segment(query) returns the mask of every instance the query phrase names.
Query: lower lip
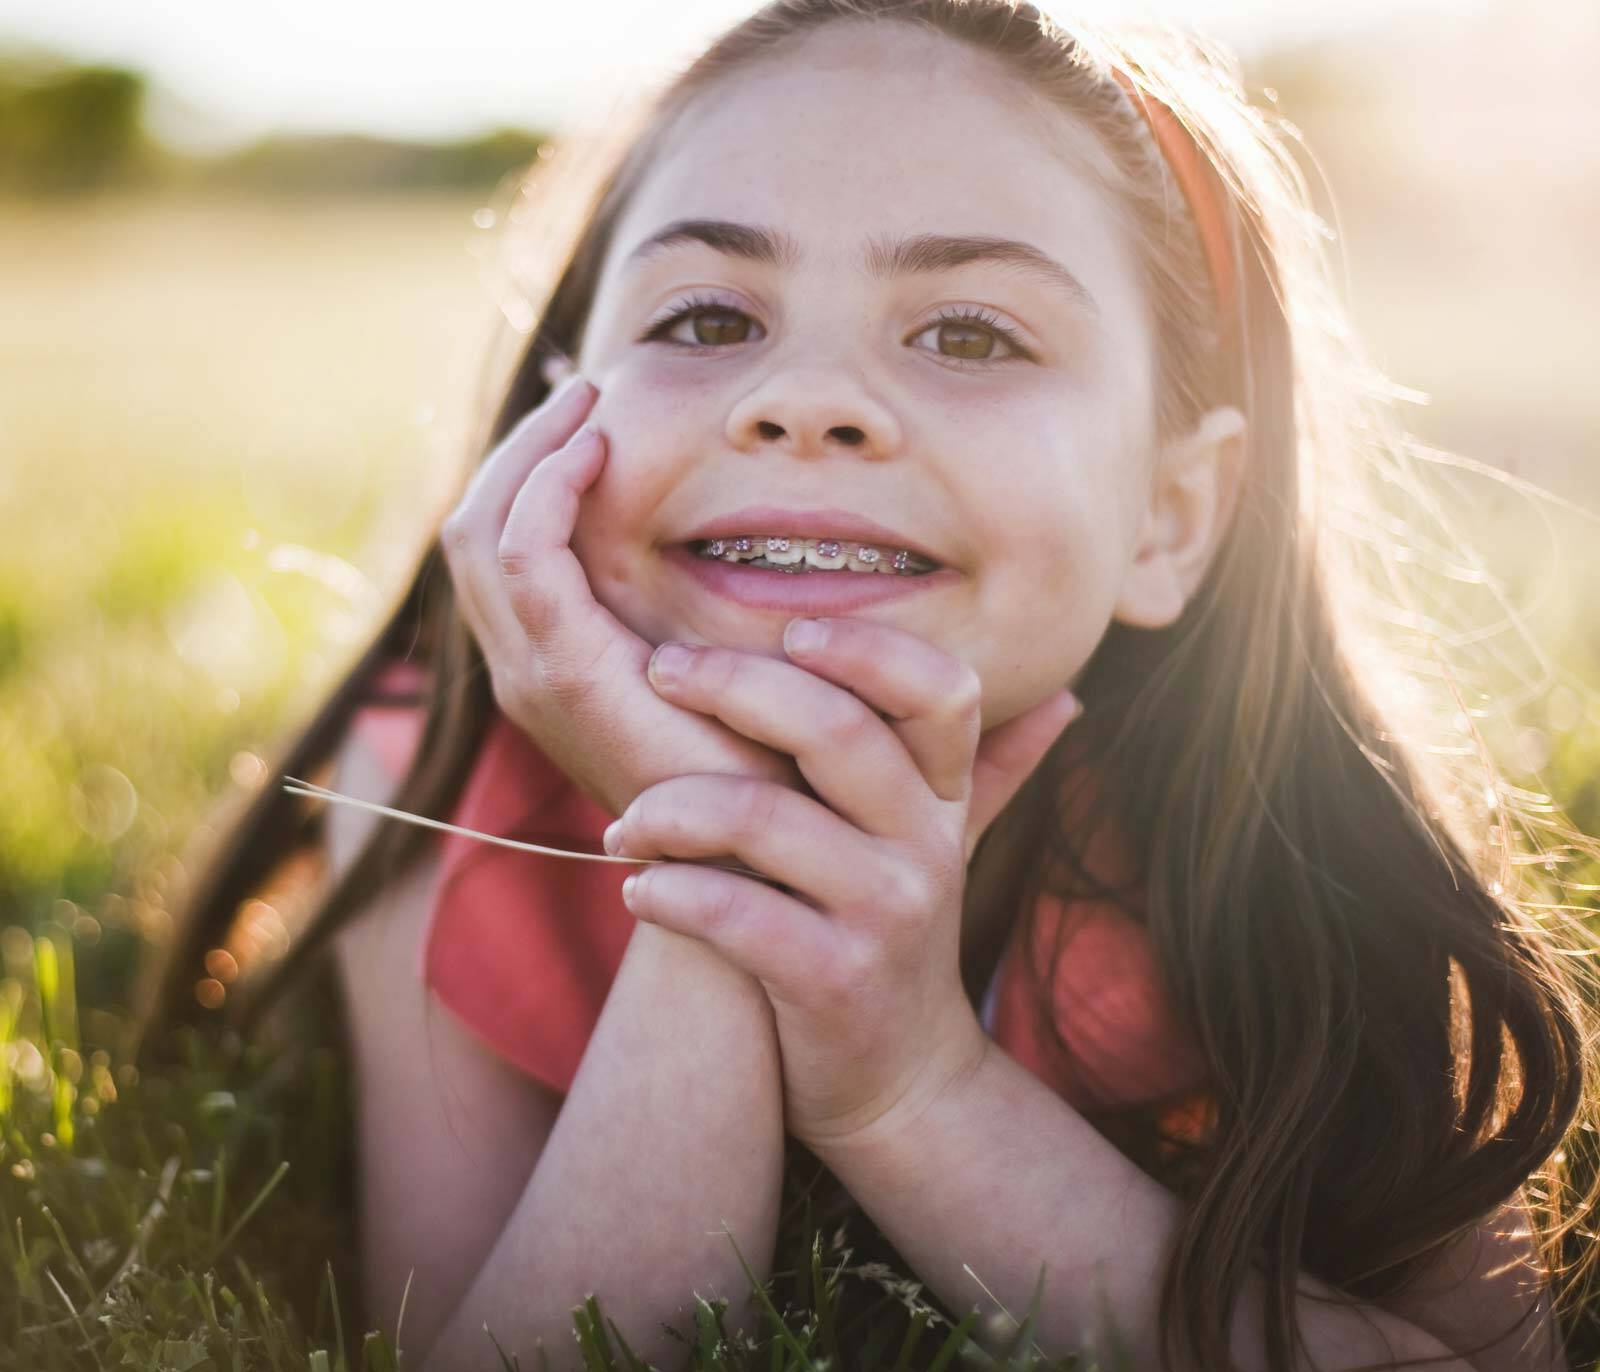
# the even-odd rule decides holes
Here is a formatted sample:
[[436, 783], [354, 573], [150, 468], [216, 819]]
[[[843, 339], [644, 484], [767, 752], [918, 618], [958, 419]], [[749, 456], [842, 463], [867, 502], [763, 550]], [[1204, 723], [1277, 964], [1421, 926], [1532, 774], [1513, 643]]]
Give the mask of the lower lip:
[[682, 544], [666, 548], [664, 555], [669, 562], [682, 568], [705, 588], [747, 608], [797, 615], [846, 613], [952, 584], [961, 574], [950, 567], [919, 575], [825, 571], [789, 573], [697, 555]]

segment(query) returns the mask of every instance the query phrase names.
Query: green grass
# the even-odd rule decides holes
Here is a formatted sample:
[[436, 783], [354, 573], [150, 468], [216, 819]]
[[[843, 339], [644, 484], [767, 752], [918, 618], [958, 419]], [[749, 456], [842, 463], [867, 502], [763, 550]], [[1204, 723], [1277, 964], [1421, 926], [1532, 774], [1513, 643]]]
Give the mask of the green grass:
[[[73, 938], [59, 926], [33, 940], [24, 966], [0, 985], [0, 1367], [39, 1370], [135, 1368], [151, 1372], [209, 1369], [358, 1369], [387, 1372], [403, 1364], [404, 1309], [394, 1330], [355, 1330], [345, 1316], [334, 1258], [349, 1242], [337, 1154], [341, 1082], [339, 1056], [325, 1047], [312, 1052], [308, 1073], [275, 1071], [266, 1052], [185, 1034], [186, 1064], [169, 1075], [142, 1077], [103, 1048], [87, 1050], [77, 1022]], [[853, 1262], [840, 1234], [827, 1239], [806, 1211], [792, 1233], [791, 1261], [762, 1283], [745, 1267], [763, 1318], [754, 1330], [729, 1326], [726, 1300], [694, 1299], [694, 1328], [680, 1332], [689, 1369], [815, 1370], [1074, 1369], [1093, 1367], [1071, 1357], [1047, 1359], [1031, 1343], [1039, 1299], [1006, 1338], [997, 1340], [975, 1309], [957, 1324], [919, 1296], [920, 1284], [877, 1263]], [[589, 1371], [644, 1368], [594, 1294], [572, 1310], [574, 1336]], [[9, 964], [21, 963], [21, 930], [7, 930]], [[500, 1343], [485, 1335], [485, 1366]], [[501, 1353], [505, 1368], [523, 1364]]]

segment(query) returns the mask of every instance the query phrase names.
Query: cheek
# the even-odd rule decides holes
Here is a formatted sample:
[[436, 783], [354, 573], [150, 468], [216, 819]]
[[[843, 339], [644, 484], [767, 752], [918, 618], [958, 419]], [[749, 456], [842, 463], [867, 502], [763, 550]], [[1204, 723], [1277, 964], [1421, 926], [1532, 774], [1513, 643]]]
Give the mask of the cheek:
[[972, 491], [973, 508], [983, 510], [983, 538], [999, 570], [1021, 601], [1051, 609], [1077, 604], [1095, 607], [1115, 594], [1128, 553], [1126, 473], [1132, 469], [1115, 434], [1094, 431], [1080, 420], [1069, 428], [1044, 426], [1034, 435], [1019, 435], [1002, 478], [998, 471]]
[[686, 440], [692, 415], [697, 412], [691, 389], [664, 376], [662, 368], [629, 363], [600, 371], [593, 379], [600, 392], [589, 419], [606, 436], [607, 458], [598, 480], [582, 495], [572, 544], [595, 557], [590, 570], [621, 568], [630, 543], [637, 543], [648, 518], [683, 474], [679, 468], [693, 444]]
[[1109, 626], [1126, 571], [1129, 548], [1117, 463], [1081, 451], [1062, 452], [1059, 443], [1051, 458], [992, 485], [984, 506], [985, 573], [981, 590], [981, 620], [985, 635], [985, 726], [1017, 713], [1075, 676], [1093, 654]]
[[590, 417], [607, 439], [607, 459], [598, 479], [581, 496], [570, 544], [587, 575], [596, 599], [636, 632], [659, 639], [664, 635], [650, 608], [647, 578], [653, 555], [647, 531], [660, 508], [682, 481], [696, 447], [690, 436], [693, 416], [705, 413], [691, 386], [666, 374], [669, 368], [629, 365], [590, 374], [600, 392]]

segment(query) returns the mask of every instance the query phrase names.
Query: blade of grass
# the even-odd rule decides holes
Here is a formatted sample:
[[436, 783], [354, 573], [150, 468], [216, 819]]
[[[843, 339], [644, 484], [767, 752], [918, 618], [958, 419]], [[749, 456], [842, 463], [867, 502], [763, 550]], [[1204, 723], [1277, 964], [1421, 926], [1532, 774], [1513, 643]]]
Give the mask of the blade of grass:
[[248, 1288], [255, 1292], [263, 1329], [267, 1335], [265, 1341], [272, 1364], [272, 1372], [283, 1372], [278, 1357], [277, 1339], [272, 1336], [273, 1318], [263, 1285], [252, 1274], [242, 1258], [236, 1254], [235, 1262], [244, 1276]]
[[221, 1228], [226, 1187], [225, 1175], [226, 1171], [226, 1150], [224, 1145], [219, 1145], [213, 1176], [212, 1200], [209, 1235], [211, 1243], [215, 1247]]
[[227, 1234], [208, 1256], [206, 1265], [214, 1265], [219, 1257], [265, 1201], [289, 1169], [290, 1163], [286, 1160], [281, 1162], [245, 1211], [229, 1230]]
[[220, 1338], [223, 1333], [210, 1300], [210, 1273], [205, 1274], [207, 1289], [203, 1294], [195, 1283], [192, 1275], [186, 1271], [183, 1275], [184, 1283], [192, 1294], [196, 1304], [206, 1316], [213, 1331]]
[[[230, 1308], [231, 1340], [231, 1354], [232, 1372], [243, 1372], [240, 1347], [241, 1337], [241, 1322], [243, 1311], [242, 1306], [236, 1300]], [[224, 1287], [224, 1295], [231, 1295]]]
[[931, 1307], [925, 1306], [914, 1311], [894, 1367], [894, 1372], [908, 1372], [911, 1358], [934, 1312]]
[[591, 1366], [591, 1372], [613, 1372], [614, 1364], [604, 1332], [596, 1326], [599, 1318], [596, 1298], [592, 1292], [587, 1294], [582, 1305], [572, 1307], [571, 1311], [580, 1346]]
[[629, 1372], [650, 1372], [650, 1367], [645, 1361], [636, 1355], [614, 1322], [607, 1316], [607, 1322], [612, 1336], [616, 1341], [628, 1363]]
[[148, 1239], [155, 1226], [167, 1209], [173, 1186], [181, 1165], [178, 1155], [171, 1155], [162, 1167], [156, 1194], [140, 1220], [134, 1242], [117, 1270], [106, 1283], [97, 1300], [103, 1300], [106, 1294], [118, 1285], [135, 1263], [143, 1262]]
[[396, 1323], [394, 1339], [394, 1347], [397, 1358], [403, 1356], [403, 1345], [401, 1341], [401, 1331], [407, 1300], [415, 1271], [414, 1266], [408, 1270], [407, 1280], [403, 1290]]
[[[1036, 1308], [1041, 1304], [1047, 1264], [1041, 1264], [1033, 1298], [1030, 1303], [1028, 1320], [1021, 1325], [1020, 1329], [1027, 1330], [1035, 1323], [1033, 1315]], [[1015, 1317], [994, 1295], [968, 1264], [963, 1264], [963, 1269], [1006, 1317], [1011, 1320], [1014, 1325], [1018, 1324]], [[1038, 1356], [1048, 1360], [1048, 1356], [1036, 1342], [1032, 1342], [1030, 1333], [1029, 1340]], [[1013, 1339], [1009, 1347], [1014, 1349], [1021, 1336], [1020, 1332]]]
[[752, 1291], [775, 1326], [778, 1333], [808, 1372], [818, 1372], [808, 1352], [799, 1342], [785, 1320], [778, 1313], [767, 1294], [764, 1284], [758, 1280], [743, 1255], [729, 1227], [725, 1223], [722, 1231], [727, 1237], [746, 1276]]
[[96, 1367], [104, 1372], [104, 1367], [78, 1312], [65, 1291], [46, 1264], [43, 1269], [46, 1276], [59, 1294], [66, 1305], [78, 1327], [84, 1341], [84, 1346], [94, 1359]]
[[857, 1356], [857, 1365], [864, 1372], [876, 1372], [880, 1365], [881, 1355], [893, 1334], [893, 1330], [889, 1322], [885, 1321], [875, 1325]]
[[64, 1255], [73, 1271], [84, 1285], [91, 1302], [96, 1298], [96, 1288], [71, 1245], [62, 1227], [49, 1206], [41, 1203], [38, 1208], [55, 1233]]
[[975, 1307], [956, 1325], [928, 1368], [928, 1372], [942, 1372], [958, 1351], [963, 1351], [970, 1342], [970, 1331], [979, 1317], [979, 1312]]
[[362, 1347], [362, 1372], [398, 1372], [398, 1365], [395, 1356], [382, 1332], [378, 1330], [366, 1332]]
[[336, 1341], [336, 1356], [338, 1372], [349, 1372], [345, 1355], [345, 1338], [342, 1327], [342, 1316], [339, 1304], [335, 1279], [330, 1260], [325, 1259], [325, 1275], [330, 1294]]
[[716, 1350], [719, 1336], [714, 1312], [704, 1298], [696, 1296], [695, 1319], [699, 1350], [704, 1368], [716, 1368]]
[[[508, 1358], [486, 1322], [483, 1326], [485, 1332], [493, 1344], [501, 1360], [502, 1366], [505, 1372], [520, 1372], [520, 1365], [514, 1356]], [[539, 1350], [543, 1366], [547, 1368], [547, 1359], [541, 1346]]]
[[[1042, 1302], [1046, 1273], [1046, 1265], [1042, 1263], [1026, 1316], [1007, 1342], [1000, 1356], [1007, 1364], [1021, 1352], [1024, 1343], [1030, 1344], [1035, 1352], [1042, 1358], [1047, 1356], [1034, 1340], [1033, 1336]], [[1014, 1319], [1007, 1311], [1007, 1317]]]

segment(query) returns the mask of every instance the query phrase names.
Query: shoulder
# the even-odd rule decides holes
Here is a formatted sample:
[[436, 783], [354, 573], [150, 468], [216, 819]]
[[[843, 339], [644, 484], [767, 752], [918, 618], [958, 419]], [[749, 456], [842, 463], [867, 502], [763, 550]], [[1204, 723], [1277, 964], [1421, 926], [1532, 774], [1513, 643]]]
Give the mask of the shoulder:
[[[425, 722], [426, 706], [415, 702], [426, 676], [410, 663], [391, 663], [375, 677], [367, 701], [357, 709], [333, 756], [329, 787], [342, 795], [379, 805], [390, 803], [408, 767]], [[329, 803], [323, 829], [330, 883], [338, 881], [356, 860], [384, 817], [357, 806]], [[418, 914], [431, 903], [431, 889], [437, 875], [438, 855], [430, 852], [400, 875], [381, 885], [382, 904], [387, 908], [406, 907]], [[365, 941], [361, 931], [368, 921], [360, 914], [334, 936], [341, 962], [353, 947]]]
[[[368, 681], [361, 702], [354, 711], [333, 758], [332, 790], [374, 803], [383, 803], [394, 791], [407, 770], [426, 721], [429, 672], [420, 664], [393, 658], [378, 668]], [[358, 845], [377, 823], [380, 817], [359, 807], [331, 805], [327, 826], [330, 849], [336, 845], [345, 857], [352, 841]]]
[[1521, 1200], [1508, 1203], [1445, 1247], [1405, 1290], [1378, 1303], [1431, 1334], [1485, 1372], [1568, 1372], [1559, 1323], [1553, 1310], [1548, 1281], [1540, 1265], [1529, 1214]]

